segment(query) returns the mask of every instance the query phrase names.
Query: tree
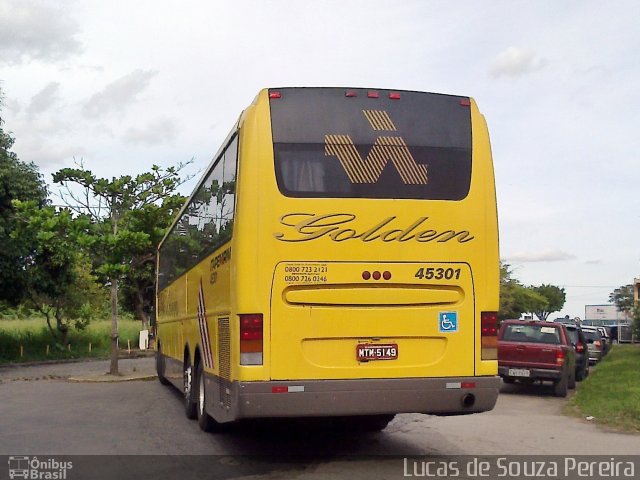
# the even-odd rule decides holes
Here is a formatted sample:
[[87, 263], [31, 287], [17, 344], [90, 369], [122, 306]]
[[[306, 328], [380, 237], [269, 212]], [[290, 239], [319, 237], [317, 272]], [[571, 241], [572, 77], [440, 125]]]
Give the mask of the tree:
[[[91, 273], [91, 264], [80, 248], [81, 238], [90, 224], [85, 217], [74, 218], [69, 210], [57, 210], [50, 206], [41, 207], [35, 202], [21, 202], [15, 199], [13, 203], [16, 213], [16, 223], [10, 237], [20, 244], [19, 267], [15, 274], [22, 286], [24, 299], [34, 308], [45, 316], [48, 327], [54, 339], [64, 345], [68, 343], [69, 324], [73, 320], [78, 329], [84, 328], [90, 320], [92, 311], [101, 303], [101, 293], [95, 278]], [[55, 320], [55, 330], [51, 321]]]
[[[156, 252], [150, 232], [136, 230], [140, 212], [153, 210], [152, 206], [162, 207], [185, 180], [180, 178], [179, 173], [187, 164], [180, 163], [177, 167], [170, 167], [163, 171], [159, 166], [154, 165], [150, 171], [133, 177], [128, 175], [106, 179], [97, 177], [80, 163], [79, 168], [64, 168], [53, 175], [54, 182], [62, 186], [61, 195], [66, 204], [79, 215], [85, 215], [90, 219], [92, 228], [88, 229], [87, 244], [94, 257], [97, 271], [110, 287], [111, 305], [111, 355], [110, 374], [118, 376], [118, 290], [121, 280], [128, 277], [136, 266], [145, 265], [148, 257]], [[138, 258], [144, 258], [144, 261], [134, 262]]]
[[500, 276], [501, 280], [500, 289], [500, 309], [498, 315], [499, 320], [520, 318], [523, 313], [528, 312], [533, 312], [540, 320], [546, 320], [550, 313], [560, 310], [564, 304], [565, 300], [565, 294], [563, 289], [550, 285], [542, 285], [538, 287], [527, 287], [523, 285], [513, 276], [513, 272], [509, 264], [501, 262], [500, 269]]
[[[14, 143], [14, 138], [3, 130], [3, 121], [0, 116], [0, 299], [16, 306], [23, 298], [24, 287], [15, 274], [19, 267], [19, 243], [10, 236], [15, 227], [15, 211], [12, 200], [33, 201], [40, 206], [46, 205], [47, 190], [41, 175], [35, 165], [21, 162], [11, 149]], [[0, 92], [0, 114], [2, 97]]]
[[609, 294], [609, 301], [615, 304], [619, 310], [625, 313], [627, 317], [632, 319], [633, 332], [636, 337], [640, 337], [640, 302], [636, 302], [634, 298], [634, 289], [633, 285], [625, 285], [620, 287], [619, 287]]
[[550, 313], [551, 313], [561, 310], [565, 303], [566, 299], [566, 295], [564, 289], [550, 284], [543, 284], [539, 286], [532, 286], [531, 289], [536, 293], [542, 297], [544, 301], [533, 304], [531, 311], [542, 321], [546, 321]]
[[541, 297], [530, 289], [522, 285], [518, 280], [513, 277], [513, 272], [509, 264], [501, 262], [500, 269], [500, 309], [498, 315], [499, 320], [510, 319], [517, 319], [521, 317], [522, 313], [533, 311], [534, 307], [542, 300]]
[[130, 212], [131, 218], [130, 229], [146, 233], [149, 237], [151, 248], [132, 252], [131, 260], [127, 275], [123, 277], [122, 282], [123, 304], [134, 313], [135, 317], [142, 321], [143, 329], [149, 328], [149, 311], [154, 299], [154, 291], [156, 267], [155, 263], [156, 257], [155, 251], [178, 211], [184, 203], [185, 199], [182, 195], [175, 194], [163, 199], [161, 205], [151, 204], [141, 209]]
[[615, 304], [619, 311], [629, 314], [635, 306], [634, 297], [634, 290], [633, 285], [628, 284], [617, 288], [609, 294], [609, 301], [614, 304]]

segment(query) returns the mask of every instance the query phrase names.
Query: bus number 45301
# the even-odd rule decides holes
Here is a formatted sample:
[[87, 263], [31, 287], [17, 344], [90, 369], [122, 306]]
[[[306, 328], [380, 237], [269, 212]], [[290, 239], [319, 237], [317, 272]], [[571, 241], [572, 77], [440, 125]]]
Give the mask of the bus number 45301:
[[433, 279], [440, 280], [444, 279], [449, 280], [454, 279], [460, 279], [461, 269], [443, 268], [427, 267], [429, 268], [419, 268], [415, 275], [416, 278], [429, 280]]

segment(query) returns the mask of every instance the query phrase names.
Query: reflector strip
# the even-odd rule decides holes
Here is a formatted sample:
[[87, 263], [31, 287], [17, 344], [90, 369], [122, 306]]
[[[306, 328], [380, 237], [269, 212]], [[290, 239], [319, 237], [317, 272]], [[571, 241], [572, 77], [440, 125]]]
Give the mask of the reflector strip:
[[452, 382], [450, 383], [446, 383], [446, 388], [449, 389], [461, 389], [462, 387], [462, 386], [461, 382]]
[[302, 385], [295, 385], [293, 386], [276, 386], [272, 387], [272, 393], [297, 393], [304, 392], [306, 388]]
[[461, 384], [461, 388], [466, 389], [471, 389], [476, 388], [476, 383], [474, 382], [462, 382]]

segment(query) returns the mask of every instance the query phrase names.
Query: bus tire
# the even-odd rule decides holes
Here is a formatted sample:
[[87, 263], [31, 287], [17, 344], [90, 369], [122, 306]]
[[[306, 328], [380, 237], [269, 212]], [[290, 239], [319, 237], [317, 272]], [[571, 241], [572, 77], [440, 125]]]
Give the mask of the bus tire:
[[363, 432], [376, 432], [384, 430], [390, 422], [394, 419], [395, 415], [391, 414], [379, 414], [377, 415], [366, 415], [351, 417], [346, 420], [345, 427], [349, 430]]
[[162, 385], [168, 385], [171, 383], [167, 380], [166, 376], [166, 364], [164, 356], [162, 354], [161, 345], [159, 341], [156, 353], [156, 370], [158, 379]]
[[553, 390], [553, 395], [556, 397], [566, 397], [568, 389], [568, 375], [564, 375], [561, 379], [554, 381]]
[[186, 353], [183, 370], [183, 383], [184, 403], [185, 413], [188, 419], [195, 419], [197, 416], [197, 407], [195, 397], [193, 375], [193, 369], [187, 353]]
[[205, 432], [215, 431], [218, 424], [206, 411], [206, 393], [204, 369], [202, 361], [199, 361], [196, 366], [196, 376], [194, 385], [196, 394], [197, 418], [200, 429]]

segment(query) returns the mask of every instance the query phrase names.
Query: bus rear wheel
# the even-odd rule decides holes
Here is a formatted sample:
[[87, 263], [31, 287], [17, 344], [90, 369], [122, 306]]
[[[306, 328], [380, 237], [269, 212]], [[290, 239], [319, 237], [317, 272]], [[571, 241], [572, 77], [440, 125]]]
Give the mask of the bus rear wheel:
[[395, 415], [391, 414], [380, 414], [378, 415], [365, 415], [352, 417], [348, 418], [347, 424], [348, 428], [362, 432], [376, 432], [384, 430], [390, 422], [394, 419]]
[[194, 420], [197, 416], [197, 408], [194, 389], [193, 368], [187, 355], [184, 362], [183, 376], [184, 392], [184, 404], [186, 417]]
[[196, 394], [197, 418], [200, 429], [206, 432], [210, 432], [216, 430], [219, 425], [206, 411], [206, 393], [204, 369], [200, 360], [196, 367], [196, 378], [195, 382]]

